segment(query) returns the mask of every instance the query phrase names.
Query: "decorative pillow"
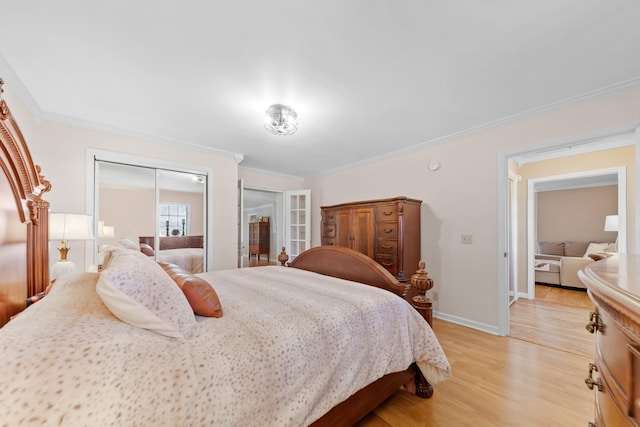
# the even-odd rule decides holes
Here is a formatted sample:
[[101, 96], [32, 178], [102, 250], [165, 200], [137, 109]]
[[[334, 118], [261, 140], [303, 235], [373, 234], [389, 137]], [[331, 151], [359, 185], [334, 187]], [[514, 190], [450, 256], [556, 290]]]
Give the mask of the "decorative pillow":
[[607, 242], [603, 243], [598, 243], [590, 242], [583, 257], [588, 259], [590, 254], [604, 253], [611, 243]]
[[543, 254], [564, 256], [564, 242], [539, 241], [538, 244], [538, 253]]
[[120, 238], [117, 243], [119, 247], [120, 247], [137, 251], [139, 250], [139, 246], [135, 242], [130, 239], [126, 238]]
[[190, 336], [191, 329], [196, 323], [193, 312], [185, 296], [155, 261], [137, 250], [112, 247], [108, 249], [110, 261], [101, 274], [96, 286], [96, 290], [105, 304], [114, 315], [123, 321], [132, 325], [153, 331], [166, 336], [182, 339]]
[[149, 245], [145, 243], [141, 243], [140, 246], [140, 251], [146, 255], [152, 257], [153, 257], [155, 253], [152, 247]]
[[564, 256], [573, 257], [581, 257], [584, 255], [587, 248], [590, 242], [582, 242], [564, 241]]
[[175, 282], [183, 292], [194, 312], [199, 315], [209, 317], [222, 317], [223, 313], [220, 301], [213, 287], [203, 279], [197, 276], [191, 274], [174, 264], [160, 262], [159, 264]]

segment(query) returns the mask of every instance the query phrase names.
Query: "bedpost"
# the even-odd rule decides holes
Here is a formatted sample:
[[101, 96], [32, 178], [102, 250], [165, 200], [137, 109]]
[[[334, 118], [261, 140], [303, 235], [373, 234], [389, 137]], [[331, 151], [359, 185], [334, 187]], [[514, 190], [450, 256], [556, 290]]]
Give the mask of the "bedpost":
[[[433, 289], [433, 281], [425, 270], [426, 265], [425, 261], [421, 260], [418, 265], [418, 270], [411, 277], [411, 285], [417, 290], [418, 294], [412, 298], [412, 305], [428, 323], [432, 328], [432, 301], [425, 296], [427, 290]], [[416, 388], [415, 394], [420, 397], [429, 398], [433, 396], [433, 387], [426, 379], [418, 369], [414, 377]]]
[[282, 248], [281, 252], [278, 256], [277, 258], [279, 262], [280, 262], [282, 266], [285, 266], [286, 262], [288, 261], [289, 257], [285, 250], [285, 246], [282, 246]]
[[428, 290], [432, 289], [434, 285], [433, 281], [425, 270], [426, 264], [422, 259], [419, 263], [418, 270], [411, 277], [411, 285], [418, 290], [418, 295], [413, 297], [412, 302], [413, 307], [424, 317], [431, 327], [432, 325], [432, 300], [425, 295]]

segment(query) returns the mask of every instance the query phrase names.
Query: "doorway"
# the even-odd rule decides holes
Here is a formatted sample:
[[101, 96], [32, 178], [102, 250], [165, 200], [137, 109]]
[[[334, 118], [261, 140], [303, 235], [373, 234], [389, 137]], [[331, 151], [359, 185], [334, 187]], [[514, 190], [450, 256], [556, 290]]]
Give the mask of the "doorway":
[[[611, 149], [632, 146], [637, 149], [638, 139], [634, 131], [622, 133], [595, 136], [583, 141], [566, 141], [543, 147], [507, 151], [499, 153], [498, 158], [498, 221], [500, 225], [498, 229], [498, 277], [499, 281], [498, 304], [498, 335], [509, 335], [509, 276], [512, 266], [517, 265], [517, 275], [518, 291], [526, 296], [533, 297], [534, 291], [533, 270], [532, 266], [535, 249], [535, 239], [528, 230], [532, 225], [525, 214], [531, 205], [527, 206], [527, 198], [520, 196], [518, 205], [520, 209], [519, 222], [509, 221], [510, 206], [509, 201], [509, 175], [512, 163], [520, 164], [524, 161], [533, 162], [543, 160], [564, 158]], [[510, 251], [510, 235], [516, 234], [515, 245], [520, 251]], [[619, 209], [626, 214], [626, 191], [618, 198], [625, 204]], [[632, 154], [629, 161], [634, 162], [636, 154]], [[620, 236], [626, 233], [626, 227], [623, 232], [621, 225]]]

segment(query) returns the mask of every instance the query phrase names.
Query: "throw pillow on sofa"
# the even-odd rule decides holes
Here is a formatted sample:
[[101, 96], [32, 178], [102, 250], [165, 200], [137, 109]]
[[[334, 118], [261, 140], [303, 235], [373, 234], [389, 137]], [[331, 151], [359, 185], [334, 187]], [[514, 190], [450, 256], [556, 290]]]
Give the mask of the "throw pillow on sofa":
[[565, 246], [564, 242], [550, 241], [539, 241], [538, 244], [538, 253], [543, 254], [564, 256], [565, 252]]
[[585, 252], [583, 257], [588, 259], [590, 254], [595, 254], [602, 253], [606, 252], [609, 248], [611, 244], [608, 242], [602, 243], [598, 243], [590, 242]]
[[584, 242], [564, 241], [564, 256], [575, 257], [582, 257], [585, 255], [590, 242], [586, 241]]

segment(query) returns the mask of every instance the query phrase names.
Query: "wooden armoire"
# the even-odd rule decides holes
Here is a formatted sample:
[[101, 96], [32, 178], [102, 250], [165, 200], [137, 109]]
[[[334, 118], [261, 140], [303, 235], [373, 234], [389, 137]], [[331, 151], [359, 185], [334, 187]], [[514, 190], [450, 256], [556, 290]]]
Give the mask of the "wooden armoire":
[[267, 262], [269, 262], [270, 256], [270, 222], [253, 222], [249, 224], [249, 259], [250, 265], [255, 263], [256, 266], [260, 262], [261, 254], [267, 254]]
[[352, 248], [375, 260], [383, 266], [401, 282], [408, 281], [416, 270], [420, 259], [420, 209], [422, 201], [405, 197], [396, 197], [387, 199], [361, 201], [321, 207], [322, 222], [321, 227], [322, 245], [334, 245]]

